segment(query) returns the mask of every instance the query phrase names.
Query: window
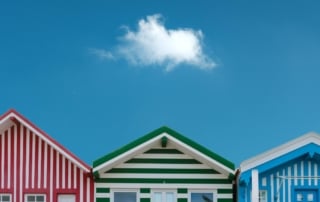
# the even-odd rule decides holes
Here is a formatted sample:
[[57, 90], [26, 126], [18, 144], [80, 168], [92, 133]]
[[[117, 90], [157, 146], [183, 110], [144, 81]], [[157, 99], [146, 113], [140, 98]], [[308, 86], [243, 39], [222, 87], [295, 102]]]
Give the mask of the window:
[[267, 191], [265, 190], [259, 190], [259, 202], [267, 202]]
[[192, 192], [191, 195], [191, 202], [212, 202], [214, 201], [213, 194], [212, 192]]
[[137, 194], [136, 192], [128, 191], [116, 191], [114, 192], [113, 193], [113, 202], [137, 202]]
[[9, 194], [0, 194], [0, 202], [11, 202], [11, 195]]
[[153, 195], [152, 202], [173, 202], [177, 201], [175, 199], [175, 193], [171, 191], [156, 191], [152, 193], [154, 194]]
[[25, 196], [25, 202], [45, 202], [45, 195], [41, 194], [42, 195], [38, 194], [29, 194]]
[[76, 202], [76, 198], [75, 195], [71, 194], [59, 194], [58, 197], [58, 202]]

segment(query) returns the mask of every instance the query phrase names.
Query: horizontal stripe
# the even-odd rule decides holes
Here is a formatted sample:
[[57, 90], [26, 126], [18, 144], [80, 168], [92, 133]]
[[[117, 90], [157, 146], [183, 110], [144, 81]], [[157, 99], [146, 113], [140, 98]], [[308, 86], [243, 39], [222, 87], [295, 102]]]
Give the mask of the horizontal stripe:
[[165, 163], [170, 164], [201, 164], [200, 162], [194, 159], [143, 159], [135, 158], [127, 161], [126, 163], [144, 163], [161, 164]]
[[220, 199], [224, 198], [222, 199], [228, 199], [233, 198], [232, 194], [218, 194], [218, 198], [222, 198]]
[[150, 198], [151, 196], [151, 194], [149, 193], [140, 193], [139, 197], [140, 195], [140, 198]]
[[178, 188], [177, 191], [179, 193], [188, 193], [188, 189], [182, 188]]
[[[151, 189], [175, 189], [179, 188], [192, 189], [204, 190], [211, 189], [232, 189], [232, 185], [231, 183], [221, 184], [183, 184], [179, 183], [175, 184], [163, 184], [155, 183], [151, 183], [146, 185]], [[135, 183], [106, 183], [100, 182], [102, 183], [95, 183], [95, 186], [98, 187], [106, 187], [114, 189], [120, 189], [126, 187], [124, 188], [131, 189], [139, 189], [141, 186], [141, 184]]]
[[115, 168], [151, 168], [168, 169], [209, 169], [209, 166], [208, 166], [204, 164], [144, 164], [140, 163], [140, 164], [131, 163], [129, 164], [121, 164], [116, 166]]
[[108, 188], [98, 188], [100, 187], [96, 188], [96, 193], [109, 193], [110, 191], [110, 189]]
[[145, 158], [152, 159], [193, 159], [192, 157], [184, 154], [141, 154], [134, 157], [137, 158], [142, 158], [147, 159]]
[[151, 193], [151, 192], [150, 188], [141, 188], [140, 191], [140, 193]]
[[177, 196], [177, 198], [188, 198], [188, 194], [187, 193], [183, 194], [182, 193], [178, 193]]
[[191, 179], [227, 179], [228, 177], [221, 174], [182, 174], [172, 173], [174, 174], [162, 173], [156, 174], [152, 173], [148, 174], [134, 173], [135, 174], [129, 173], [111, 173], [109, 174], [102, 174], [101, 173], [100, 178], [108, 178], [112, 179], [117, 178], [125, 178], [129, 179], [136, 178], [142, 179], [142, 178], [146, 179], [159, 178], [178, 179], [184, 179], [182, 178]]
[[110, 198], [110, 194], [108, 193], [97, 193], [95, 194], [97, 198]]
[[212, 184], [223, 184], [230, 183], [230, 180], [226, 179], [155, 179], [149, 178], [151, 179], [132, 178], [98, 178], [100, 179], [95, 179], [96, 183], [107, 183], [105, 182], [114, 183], [170, 183], [168, 184], [175, 183], [189, 183], [193, 184], [193, 183]]
[[105, 173], [168, 173], [187, 174], [218, 174], [218, 172], [212, 169], [154, 169], [140, 168], [134, 169], [136, 168], [114, 168], [110, 170]]
[[176, 149], [151, 149], [146, 152], [144, 153], [151, 154], [182, 154], [182, 152]]
[[218, 189], [218, 194], [231, 193], [233, 193], [233, 190], [231, 189]]

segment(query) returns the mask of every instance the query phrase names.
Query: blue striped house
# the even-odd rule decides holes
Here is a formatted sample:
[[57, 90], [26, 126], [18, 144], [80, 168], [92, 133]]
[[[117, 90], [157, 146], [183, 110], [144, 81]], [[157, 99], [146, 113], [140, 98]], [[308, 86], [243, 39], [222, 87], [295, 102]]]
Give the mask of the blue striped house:
[[233, 194], [234, 172], [235, 168], [233, 163], [180, 134], [167, 127], [162, 127], [154, 131], [95, 161], [94, 160], [93, 171], [95, 186], [94, 193], [96, 202], [197, 202], [233, 202]]
[[252, 158], [241, 163], [240, 168], [240, 174], [238, 177], [238, 201], [241, 202], [316, 202], [320, 201], [320, 136], [314, 133], [309, 133], [300, 137]]

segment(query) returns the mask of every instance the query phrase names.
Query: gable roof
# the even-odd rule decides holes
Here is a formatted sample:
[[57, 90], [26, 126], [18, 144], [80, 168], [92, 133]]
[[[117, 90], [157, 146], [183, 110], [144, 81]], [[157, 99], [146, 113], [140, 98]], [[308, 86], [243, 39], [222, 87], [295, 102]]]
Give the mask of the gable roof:
[[22, 124], [38, 136], [49, 145], [55, 149], [64, 156], [76, 165], [81, 169], [86, 172], [91, 172], [91, 167], [82, 161], [77, 157], [69, 151], [47, 134], [39, 128], [32, 123], [27, 119], [16, 111], [12, 109], [11, 109], [5, 113], [1, 116], [0, 117], [0, 134], [7, 128], [14, 124]]
[[93, 171], [95, 176], [98, 176], [102, 173], [110, 169], [116, 165], [130, 159], [130, 158], [147, 150], [156, 142], [161, 141], [161, 144], [166, 144], [166, 142], [171, 142], [184, 152], [203, 162], [216, 169], [220, 172], [227, 175], [234, 175], [234, 171], [235, 167], [233, 163], [204, 147], [188, 138], [169, 128], [165, 126], [155, 130], [115, 151], [104, 156], [98, 159], [93, 162]]
[[[311, 132], [288, 142], [284, 144], [274, 148], [254, 157], [242, 162], [240, 165], [241, 172], [244, 172], [272, 161], [276, 159], [278, 159], [277, 163], [281, 164], [289, 160], [292, 160], [293, 157], [298, 157], [306, 153], [308, 153], [312, 154], [315, 152], [313, 148], [315, 147], [308, 147], [304, 150], [303, 148], [311, 144], [315, 145], [320, 146], [320, 137], [317, 133]], [[287, 154], [292, 153], [292, 156]]]

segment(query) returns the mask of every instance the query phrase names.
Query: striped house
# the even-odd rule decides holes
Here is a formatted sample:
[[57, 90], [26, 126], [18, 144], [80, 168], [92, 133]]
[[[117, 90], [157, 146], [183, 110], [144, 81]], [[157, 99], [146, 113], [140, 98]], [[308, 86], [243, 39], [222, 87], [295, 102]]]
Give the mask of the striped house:
[[67, 150], [61, 145], [21, 115], [14, 110], [10, 110], [0, 117], [0, 202], [90, 202], [94, 200], [93, 195], [93, 189], [94, 185], [90, 167]]
[[198, 202], [229, 202], [233, 201], [233, 192], [234, 164], [184, 136], [167, 127], [162, 127], [154, 131], [111, 153], [93, 162], [93, 172], [95, 184], [95, 202]]
[[240, 166], [241, 173], [238, 182], [239, 186], [238, 196], [239, 202], [316, 202], [320, 201], [320, 140], [320, 136], [314, 133], [309, 133], [282, 145], [243, 162]]

